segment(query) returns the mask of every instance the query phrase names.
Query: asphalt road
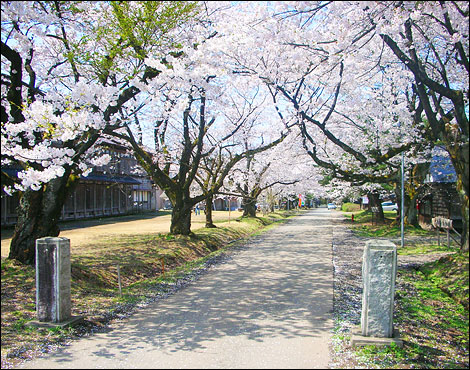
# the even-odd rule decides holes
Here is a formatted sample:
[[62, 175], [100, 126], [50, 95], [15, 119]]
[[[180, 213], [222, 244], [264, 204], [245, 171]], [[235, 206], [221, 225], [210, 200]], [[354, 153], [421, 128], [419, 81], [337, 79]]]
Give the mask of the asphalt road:
[[224, 262], [213, 267], [199, 279], [169, 297], [146, 306], [130, 317], [111, 326], [108, 331], [79, 339], [58, 351], [24, 364], [19, 368], [40, 368], [44, 369], [73, 368], [243, 368], [251, 369], [264, 368], [327, 368], [330, 359], [329, 342], [332, 334], [333, 286], [332, 247], [333, 219], [341, 214], [324, 209], [316, 209], [252, 239], [244, 246], [233, 251]]

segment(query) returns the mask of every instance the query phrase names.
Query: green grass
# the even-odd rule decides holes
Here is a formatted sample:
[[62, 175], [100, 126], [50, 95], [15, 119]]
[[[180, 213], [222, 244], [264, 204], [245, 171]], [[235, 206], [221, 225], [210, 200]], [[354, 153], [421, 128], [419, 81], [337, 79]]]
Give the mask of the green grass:
[[469, 305], [469, 257], [468, 252], [462, 254], [458, 253], [444, 257], [433, 263], [424, 265], [420, 270], [426, 278], [459, 303], [463, 305], [468, 311]]
[[[372, 222], [373, 220], [373, 215], [371, 211], [367, 210], [361, 210], [357, 211], [353, 211], [355, 212], [347, 211], [343, 211], [351, 213], [350, 215], [345, 215], [346, 218], [351, 219], [351, 214], [354, 214], [354, 222], [359, 224]], [[387, 220], [391, 221], [395, 220], [396, 216], [397, 216], [397, 212], [393, 211], [384, 211], [384, 215], [386, 219]]]
[[367, 346], [363, 348], [358, 348], [355, 352], [360, 363], [373, 364], [380, 368], [430, 368], [443, 369], [447, 368], [464, 369], [468, 368], [469, 342], [469, 319], [468, 302], [469, 296], [468, 263], [469, 255], [456, 253], [444, 257], [434, 262], [422, 265], [418, 270], [414, 269], [399, 270], [397, 277], [397, 288], [395, 294], [395, 309], [394, 326], [399, 329], [401, 338], [404, 343], [403, 349], [393, 345], [389, 347]]
[[356, 212], [360, 211], [360, 206], [359, 204], [351, 203], [343, 203], [341, 207], [341, 210], [344, 212]]
[[424, 244], [414, 244], [410, 245], [405, 243], [405, 247], [396, 249], [399, 255], [406, 255], [427, 254], [441, 252], [458, 252], [458, 247], [453, 246], [449, 247], [446, 245], [441, 244], [440, 246], [435, 244], [434, 245]]
[[[401, 233], [401, 224], [396, 220], [397, 214], [395, 211], [384, 211], [385, 221], [383, 224], [377, 223], [372, 218], [372, 212], [365, 210], [357, 212], [353, 212], [354, 217], [354, 221], [351, 221], [351, 225], [352, 229], [358, 236], [374, 238], [375, 237], [399, 237]], [[404, 230], [405, 235], [424, 236], [430, 236], [435, 235], [431, 232], [412, 225], [405, 225]], [[351, 215], [345, 215], [345, 217], [351, 220]]]

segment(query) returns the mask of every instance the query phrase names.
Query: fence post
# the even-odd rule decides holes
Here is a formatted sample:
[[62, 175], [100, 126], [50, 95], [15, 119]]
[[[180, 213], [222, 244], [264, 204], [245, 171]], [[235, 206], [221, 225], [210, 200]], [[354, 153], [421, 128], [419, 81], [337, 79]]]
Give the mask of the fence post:
[[121, 265], [117, 264], [117, 270], [118, 280], [119, 296], [122, 297], [122, 288], [121, 281], [120, 270], [120, 266]]

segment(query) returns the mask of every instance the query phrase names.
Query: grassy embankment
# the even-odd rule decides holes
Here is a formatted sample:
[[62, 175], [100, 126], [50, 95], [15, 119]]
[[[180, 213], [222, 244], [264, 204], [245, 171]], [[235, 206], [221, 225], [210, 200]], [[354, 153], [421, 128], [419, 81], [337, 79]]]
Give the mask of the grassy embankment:
[[[26, 326], [27, 321], [36, 320], [35, 305], [35, 269], [31, 266], [25, 266], [11, 260], [1, 259], [1, 328], [2, 368], [10, 367], [20, 360], [31, 357], [51, 344], [58, 343], [75, 334], [85, 332], [93, 327], [105, 325], [109, 320], [139, 303], [171, 291], [178, 280], [187, 276], [194, 270], [202, 267], [209, 258], [214, 257], [247, 238], [285, 220], [294, 215], [296, 211], [280, 211], [263, 217], [236, 219], [229, 223], [224, 218], [217, 222], [218, 227], [213, 229], [202, 228], [195, 230], [191, 236], [174, 236], [167, 233], [132, 235], [113, 235], [103, 239], [95, 240], [92, 244], [81, 246], [72, 251], [71, 261], [72, 271], [72, 316], [82, 315], [86, 318], [85, 324], [73, 329], [40, 329]], [[122, 295], [119, 295], [117, 265], [120, 269]]]
[[[397, 249], [398, 255], [419, 255], [423, 256], [438, 252], [452, 252], [445, 256], [420, 265], [416, 268], [398, 269], [396, 286], [394, 326], [399, 329], [404, 344], [403, 348], [367, 346], [356, 351], [358, 360], [382, 368], [468, 368], [469, 364], [469, 253], [460, 253], [458, 247], [443, 245], [439, 246], [435, 243], [414, 243]], [[355, 213], [354, 224], [351, 220], [351, 227], [358, 235], [368, 237], [400, 237], [400, 224], [396, 225], [396, 212], [386, 212], [386, 225], [372, 225], [370, 212], [354, 211], [344, 215], [349, 218]], [[407, 225], [405, 229], [405, 235], [426, 236], [436, 236], [433, 232]]]

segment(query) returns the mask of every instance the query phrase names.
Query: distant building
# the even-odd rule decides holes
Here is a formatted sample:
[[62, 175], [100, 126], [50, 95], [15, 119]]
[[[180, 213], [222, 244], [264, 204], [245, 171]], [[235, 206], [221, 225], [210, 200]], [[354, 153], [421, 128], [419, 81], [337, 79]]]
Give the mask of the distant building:
[[233, 211], [237, 210], [242, 207], [241, 206], [241, 199], [237, 197], [231, 196], [217, 196], [214, 198], [212, 210], [213, 209], [218, 211], [229, 210]]
[[[103, 151], [111, 156], [111, 160], [106, 166], [96, 166], [88, 176], [82, 176], [74, 191], [67, 199], [62, 210], [61, 220], [69, 220], [128, 214], [152, 211], [164, 208], [164, 192], [156, 186], [142, 169], [139, 170], [136, 159], [127, 149], [125, 145], [109, 140], [100, 143]], [[17, 218], [16, 209], [19, 203], [19, 194], [7, 195], [2, 188], [1, 199], [1, 225], [15, 225]], [[18, 169], [1, 169], [13, 177], [18, 173]]]
[[425, 180], [425, 184], [417, 202], [419, 223], [425, 227], [431, 225], [432, 218], [440, 216], [453, 220], [454, 227], [458, 229], [462, 227], [461, 201], [456, 189], [457, 176], [448, 154], [442, 147], [436, 147], [433, 151], [428, 175]]

